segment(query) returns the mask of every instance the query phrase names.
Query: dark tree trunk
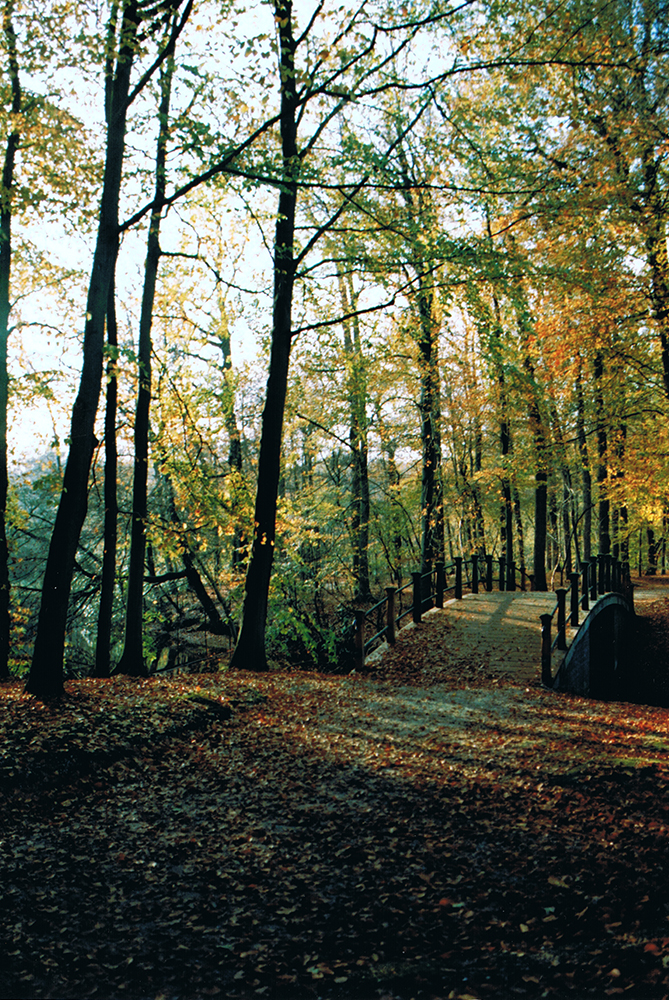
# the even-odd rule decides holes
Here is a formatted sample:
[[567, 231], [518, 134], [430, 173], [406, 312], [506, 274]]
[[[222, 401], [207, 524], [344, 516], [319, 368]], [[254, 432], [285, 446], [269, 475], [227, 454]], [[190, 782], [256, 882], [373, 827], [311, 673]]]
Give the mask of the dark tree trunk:
[[509, 466], [512, 444], [509, 416], [508, 394], [505, 375], [501, 360], [502, 321], [500, 304], [496, 293], [493, 289], [493, 303], [495, 327], [492, 355], [498, 389], [498, 396], [500, 447], [502, 463], [501, 483], [502, 499], [500, 514], [500, 527], [501, 553], [509, 567], [514, 558], [513, 535], [513, 517], [512, 488], [509, 470]]
[[610, 504], [608, 494], [608, 444], [604, 404], [603, 386], [604, 368], [602, 354], [598, 351], [594, 360], [595, 401], [598, 453], [597, 478], [599, 497], [598, 526], [598, 542], [600, 554], [609, 554], [611, 549], [610, 534]]
[[592, 484], [585, 426], [585, 407], [582, 380], [582, 366], [579, 358], [579, 367], [576, 384], [577, 412], [577, 436], [580, 459], [583, 496], [583, 558], [587, 563], [592, 557], [591, 543], [592, 533]]
[[116, 672], [133, 676], [147, 676], [147, 668], [144, 657], [143, 606], [144, 575], [148, 508], [147, 500], [151, 390], [152, 319], [160, 255], [160, 227], [165, 196], [167, 143], [169, 132], [169, 113], [174, 56], [170, 55], [161, 74], [161, 98], [159, 110], [159, 131], [157, 143], [154, 198], [149, 226], [138, 343], [138, 390], [134, 434], [133, 508], [131, 526], [131, 539], [126, 611], [124, 649]]
[[421, 393], [420, 400], [422, 455], [421, 507], [422, 521], [421, 569], [423, 573], [431, 572], [436, 562], [443, 559], [444, 545], [444, 526], [441, 441], [441, 420], [438, 327], [434, 315], [434, 290], [421, 279], [419, 283], [418, 304], [419, 308], [420, 330], [418, 344]]
[[518, 551], [522, 584], [524, 588], [525, 583], [526, 573], [525, 551], [524, 544], [524, 532], [520, 499], [520, 495], [515, 482], [512, 488], [514, 516], [518, 541]]
[[271, 352], [265, 404], [263, 411], [252, 549], [246, 579], [242, 627], [230, 666], [256, 670], [267, 670], [265, 638], [269, 590], [274, 551], [283, 426], [292, 334], [291, 313], [295, 272], [294, 251], [294, 234], [299, 164], [297, 144], [296, 87], [294, 64], [295, 43], [292, 28], [292, 3], [288, 0], [275, 0], [275, 11], [280, 50], [281, 86], [281, 115], [280, 124], [283, 164], [283, 179], [279, 200], [274, 243], [274, 301]]
[[536, 591], [547, 591], [546, 561], [548, 498], [548, 446], [545, 423], [542, 416], [533, 364], [529, 354], [525, 324], [525, 311], [522, 307], [519, 313], [519, 327], [523, 352], [523, 365], [527, 379], [527, 406], [531, 433], [533, 438], [536, 468], [535, 479], [535, 523], [533, 563], [534, 579], [534, 587]]
[[[222, 300], [219, 305], [221, 316], [221, 326], [217, 333], [217, 341], [222, 353], [223, 369], [223, 416], [229, 439], [228, 465], [232, 481], [232, 494], [234, 498], [242, 486], [243, 458], [242, 441], [235, 411], [235, 399], [230, 336], [225, 305]], [[233, 530], [231, 564], [233, 570], [241, 571], [245, 563], [245, 555], [246, 539], [242, 522], [233, 509]]]
[[108, 103], [106, 157], [96, 245], [87, 298], [82, 370], [78, 392], [72, 411], [69, 453], [65, 468], [62, 491], [50, 544], [43, 584], [36, 640], [26, 691], [42, 698], [57, 697], [63, 691], [63, 659], [68, 605], [77, 547], [87, 510], [87, 487], [95, 440], [94, 430], [102, 379], [105, 319], [109, 293], [119, 247], [118, 211], [125, 139], [127, 104], [138, 22], [136, 0], [124, 3], [121, 21], [121, 40]]
[[[6, 528], [8, 477], [7, 413], [8, 409], [8, 373], [7, 366], [10, 299], [12, 192], [15, 161], [20, 138], [18, 130], [14, 130], [7, 136], [2, 176], [2, 194], [0, 212], [0, 679], [7, 679], [9, 675], [10, 634], [11, 630], [10, 601], [9, 557]], [[16, 40], [12, 20], [14, 5], [13, 0], [6, 0], [3, 12], [3, 29], [8, 55], [8, 75], [11, 87], [11, 113], [17, 117], [21, 114], [22, 99], [17, 56]]]
[[483, 556], [486, 552], [485, 523], [483, 508], [481, 500], [481, 492], [479, 484], [479, 475], [482, 470], [483, 437], [480, 421], [477, 415], [475, 419], [472, 487], [471, 491], [474, 513], [474, 546], [476, 553]]
[[665, 393], [669, 399], [669, 262], [667, 248], [667, 237], [665, 224], [666, 202], [666, 193], [662, 188], [658, 174], [659, 158], [649, 146], [642, 154], [647, 210], [644, 214], [647, 258], [649, 264], [651, 277], [650, 296], [653, 314], [657, 325], [660, 340], [663, 381]]
[[[370, 505], [368, 467], [367, 422], [367, 386], [364, 355], [363, 357], [358, 317], [354, 315], [352, 319], [343, 319], [344, 347], [347, 369], [347, 390], [349, 409], [349, 437], [352, 459], [352, 469], [351, 526], [353, 538], [353, 565], [355, 584], [355, 599], [364, 602], [371, 598], [369, 575], [369, 535]], [[355, 311], [357, 300], [352, 281], [339, 274], [339, 289], [344, 317], [350, 317]]]
[[118, 509], [117, 486], [117, 449], [116, 430], [118, 382], [117, 375], [117, 347], [118, 343], [114, 283], [113, 278], [110, 285], [107, 315], [107, 339], [108, 351], [105, 423], [104, 522], [104, 541], [94, 674], [97, 677], [108, 677], [110, 673], [111, 640], [116, 566]]
[[654, 528], [648, 526], [647, 531], [647, 567], [646, 571], [648, 575], [656, 575], [657, 569], [657, 546]]

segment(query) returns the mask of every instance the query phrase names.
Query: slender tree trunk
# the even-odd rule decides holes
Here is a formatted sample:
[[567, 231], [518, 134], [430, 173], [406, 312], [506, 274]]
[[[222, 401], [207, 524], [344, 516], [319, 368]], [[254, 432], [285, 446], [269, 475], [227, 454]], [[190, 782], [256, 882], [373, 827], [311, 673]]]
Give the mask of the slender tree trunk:
[[479, 483], [479, 476], [482, 470], [483, 435], [480, 421], [477, 414], [475, 419], [474, 436], [474, 450], [472, 494], [474, 513], [474, 528], [475, 550], [479, 555], [486, 555], [485, 521]]
[[521, 579], [523, 582], [523, 588], [526, 575], [526, 567], [524, 543], [524, 532], [520, 496], [517, 486], [514, 483], [512, 488], [514, 517], [518, 542], [518, 552], [520, 564]]
[[576, 416], [577, 426], [577, 437], [581, 468], [583, 499], [583, 560], [589, 562], [592, 556], [591, 546], [592, 530], [592, 481], [585, 428], [585, 407], [582, 380], [582, 366], [579, 358], [579, 368], [576, 385], [577, 412]]
[[535, 521], [533, 566], [534, 576], [534, 587], [536, 591], [547, 591], [546, 564], [548, 498], [548, 445], [546, 429], [540, 406], [534, 368], [528, 349], [524, 301], [518, 311], [518, 324], [523, 352], [523, 365], [527, 379], [527, 407], [531, 432], [533, 437], [536, 468], [535, 477]]
[[658, 175], [658, 160], [652, 147], [648, 147], [643, 151], [642, 158], [648, 211], [644, 215], [646, 243], [646, 251], [651, 277], [650, 296], [653, 314], [658, 330], [660, 340], [662, 369], [665, 394], [669, 399], [669, 265], [665, 219], [666, 205], [666, 192], [662, 189]]
[[104, 531], [104, 541], [94, 674], [97, 677], [108, 677], [110, 673], [111, 639], [116, 567], [118, 509], [117, 486], [117, 449], [116, 430], [118, 382], [117, 373], [117, 347], [118, 343], [114, 283], [113, 278], [110, 285], [107, 315], [107, 343], [108, 347], [106, 405], [105, 414]]
[[144, 282], [140, 318], [138, 350], [138, 390], [134, 434], [133, 508], [131, 526], [131, 542], [127, 594], [124, 649], [116, 672], [136, 676], [146, 676], [147, 670], [144, 655], [143, 615], [146, 536], [148, 509], [147, 495], [148, 481], [151, 389], [152, 319], [160, 256], [160, 227], [165, 196], [167, 143], [169, 132], [169, 111], [174, 60], [171, 54], [161, 75], [161, 98], [159, 110], [159, 130], [157, 143], [154, 197], [148, 232]]
[[[7, 368], [10, 298], [12, 191], [16, 154], [20, 138], [18, 130], [14, 129], [7, 137], [2, 175], [2, 190], [0, 194], [0, 680], [8, 678], [11, 624], [10, 603], [9, 554], [6, 527], [6, 519], [8, 484], [8, 455], [7, 432], [8, 397], [8, 372]], [[8, 55], [8, 75], [11, 87], [11, 112], [17, 119], [21, 112], [22, 96], [19, 75], [16, 41], [12, 20], [14, 0], [6, 0], [3, 11], [3, 29]]]
[[420, 331], [418, 343], [421, 392], [420, 401], [422, 450], [423, 454], [421, 496], [422, 532], [421, 560], [423, 574], [431, 571], [436, 561], [442, 560], [444, 551], [443, 528], [444, 521], [442, 473], [440, 384], [439, 367], [438, 326], [434, 316], [434, 290], [420, 278], [419, 283], [418, 301], [420, 324]]
[[598, 351], [594, 360], [595, 400], [598, 452], [597, 478], [599, 497], [598, 526], [598, 541], [600, 554], [610, 554], [610, 504], [608, 494], [608, 443], [604, 407], [603, 384], [604, 368], [602, 354]]
[[299, 165], [297, 142], [297, 113], [294, 62], [295, 44], [292, 28], [292, 3], [288, 0], [275, 0], [275, 17], [279, 36], [281, 80], [281, 115], [280, 124], [283, 164], [283, 182], [280, 191], [274, 243], [274, 301], [271, 352], [260, 445], [253, 543], [246, 579], [243, 619], [240, 634], [231, 662], [231, 666], [257, 670], [267, 669], [265, 638], [269, 591], [276, 532], [276, 510], [279, 484], [283, 426], [292, 334], [291, 317], [295, 269], [293, 248]]
[[[232, 493], [233, 499], [241, 489], [243, 466], [242, 440], [235, 411], [235, 397], [230, 335], [225, 303], [222, 299], [218, 302], [221, 322], [217, 335], [217, 340], [221, 350], [223, 365], [223, 416], [229, 439], [228, 466], [232, 482]], [[245, 563], [245, 548], [246, 542], [242, 520], [233, 509], [233, 531], [231, 561], [232, 570], [240, 571]]]
[[43, 584], [36, 640], [26, 691], [42, 698], [57, 697], [63, 691], [63, 659], [68, 605], [77, 547], [87, 510], [87, 487], [95, 440], [94, 430], [102, 379], [105, 319], [110, 285], [113, 276], [119, 245], [118, 211], [125, 140], [127, 103], [138, 24], [137, 0], [128, 0], [123, 7], [120, 44], [108, 107], [106, 158], [97, 239], [87, 299], [81, 379], [72, 413], [69, 452], [64, 474], [62, 491], [50, 544]]
[[511, 481], [509, 467], [512, 444], [509, 416], [508, 393], [505, 374], [501, 361], [500, 353], [502, 334], [502, 320], [500, 304], [496, 293], [493, 288], [493, 305], [495, 322], [494, 345], [492, 353], [498, 390], [499, 426], [502, 471], [501, 478], [502, 501], [500, 515], [500, 533], [502, 553], [508, 568], [513, 560], [513, 510]]
[[[368, 469], [367, 422], [367, 387], [364, 356], [362, 350], [358, 316], [343, 320], [344, 349], [347, 371], [347, 390], [349, 409], [349, 436], [352, 459], [352, 473], [351, 524], [353, 539], [353, 566], [355, 582], [355, 600], [365, 601], [371, 598], [369, 575], [369, 537], [370, 503]], [[338, 277], [342, 311], [345, 317], [355, 312], [357, 297], [351, 280], [347, 281], [341, 272]]]
[[657, 548], [655, 532], [653, 528], [649, 526], [647, 529], [647, 567], [646, 571], [647, 575], [656, 575], [657, 569]]

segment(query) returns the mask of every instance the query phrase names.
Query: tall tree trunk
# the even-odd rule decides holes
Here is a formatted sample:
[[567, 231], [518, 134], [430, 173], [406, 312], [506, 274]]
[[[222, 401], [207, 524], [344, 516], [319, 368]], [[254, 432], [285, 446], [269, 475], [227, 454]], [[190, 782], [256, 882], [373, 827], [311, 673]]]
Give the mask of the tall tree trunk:
[[519, 557], [522, 586], [525, 590], [526, 569], [524, 540], [524, 532], [520, 499], [520, 495], [517, 486], [514, 481], [512, 488], [514, 518], [518, 542], [518, 553]]
[[155, 189], [147, 240], [147, 250], [140, 318], [138, 349], [138, 392], [135, 417], [134, 440], [133, 508], [132, 512], [130, 557], [126, 599], [125, 642], [117, 672], [135, 676], [146, 676], [147, 670], [144, 655], [143, 604], [146, 538], [148, 507], [147, 502], [151, 389], [152, 319], [160, 255], [160, 228], [165, 196], [167, 146], [169, 131], [169, 113], [174, 59], [171, 53], [161, 72], [161, 97], [159, 109], [159, 125], [155, 169]]
[[598, 454], [597, 478], [599, 498], [598, 525], [598, 542], [600, 554], [610, 554], [610, 504], [608, 494], [608, 446], [605, 411], [604, 406], [604, 391], [603, 387], [604, 367], [602, 354], [598, 351], [594, 358], [595, 402]]
[[582, 379], [582, 363], [580, 357], [576, 385], [576, 396], [577, 406], [576, 423], [578, 447], [580, 458], [583, 498], [583, 558], [587, 563], [592, 557], [591, 543], [592, 533], [592, 479], [590, 469], [589, 457], [585, 427], [585, 406]]
[[548, 452], [546, 431], [538, 399], [534, 368], [525, 344], [523, 363], [528, 378], [528, 389], [527, 406], [531, 432], [534, 444], [535, 470], [535, 522], [533, 560], [534, 586], [536, 591], [547, 591], [546, 562], [548, 498]]
[[348, 281], [340, 271], [338, 276], [340, 296], [344, 316], [343, 325], [344, 346], [347, 372], [346, 380], [349, 409], [349, 436], [352, 459], [352, 474], [351, 523], [353, 538], [353, 564], [355, 583], [355, 600], [365, 601], [371, 598], [369, 574], [369, 538], [370, 502], [368, 468], [367, 417], [367, 385], [365, 365], [361, 342], [359, 320], [355, 313], [357, 298], [351, 277]]
[[441, 438], [441, 422], [438, 326], [434, 316], [434, 289], [421, 277], [419, 281], [418, 301], [420, 328], [418, 343], [421, 393], [420, 398], [422, 457], [421, 511], [422, 515], [422, 537], [421, 554], [422, 572], [427, 573], [433, 569], [435, 562], [443, 560], [444, 546], [444, 525]]
[[111, 639], [116, 567], [118, 509], [117, 486], [117, 451], [116, 428], [118, 379], [117, 350], [118, 346], [114, 279], [110, 284], [107, 317], [107, 341], [108, 349], [105, 421], [104, 528], [103, 559], [101, 577], [101, 588], [98, 618], [94, 677], [108, 677], [110, 673]]
[[[96, 245], [87, 298], [82, 370], [78, 392], [72, 411], [69, 452], [64, 474], [63, 485], [50, 545], [43, 583], [37, 633], [26, 691], [42, 698], [58, 697], [63, 691], [63, 659], [68, 605], [77, 547], [87, 510], [87, 487], [95, 440], [94, 430], [102, 379], [105, 319], [109, 293], [119, 247], [118, 213], [126, 128], [126, 117], [131, 71], [136, 48], [138, 17], [136, 0], [128, 0], [123, 5], [118, 54], [107, 107], [106, 157]], [[115, 20], [113, 15], [110, 24], [111, 42], [115, 44]]]
[[[7, 416], [8, 412], [8, 371], [7, 366], [10, 299], [12, 192], [15, 163], [20, 136], [16, 127], [8, 136], [6, 143], [0, 197], [0, 679], [8, 679], [11, 623], [10, 603], [9, 556], [6, 527], [8, 476]], [[22, 95], [19, 74], [16, 41], [12, 20], [14, 0], [6, 0], [3, 12], [3, 28], [8, 58], [8, 75], [11, 87], [11, 112], [17, 122], [22, 107]]]
[[[243, 467], [242, 441], [235, 410], [235, 398], [231, 348], [231, 340], [225, 303], [221, 297], [219, 301], [219, 311], [221, 319], [216, 335], [216, 341], [221, 350], [223, 365], [223, 388], [222, 399], [224, 420], [229, 439], [228, 465], [233, 484], [232, 495], [235, 496], [240, 489]], [[245, 538], [242, 521], [233, 509], [233, 530], [231, 564], [233, 570], [241, 570], [245, 562]]]
[[509, 414], [508, 393], [505, 374], [501, 359], [502, 321], [500, 302], [493, 288], [494, 336], [492, 355], [498, 390], [498, 399], [500, 446], [502, 470], [501, 475], [501, 483], [502, 497], [500, 515], [501, 554], [504, 558], [508, 569], [513, 559], [513, 517], [512, 488], [509, 468], [512, 444]]
[[279, 53], [281, 77], [281, 111], [280, 126], [283, 166], [283, 176], [279, 199], [274, 244], [274, 298], [271, 352], [265, 404], [263, 412], [252, 550], [246, 578], [243, 618], [240, 634], [231, 662], [231, 666], [257, 670], [267, 669], [265, 638], [269, 591], [276, 530], [276, 510], [279, 484], [283, 426], [292, 334], [291, 316], [295, 270], [293, 246], [299, 169], [297, 142], [297, 121], [296, 86], [294, 65], [295, 41], [293, 37], [291, 0], [275, 0], [275, 17], [279, 38]]
[[665, 394], [669, 399], [669, 265], [665, 219], [666, 207], [666, 193], [662, 188], [658, 174], [658, 160], [652, 147], [646, 147], [642, 154], [647, 210], [644, 214], [646, 245], [646, 251], [651, 277], [650, 296], [653, 314], [658, 330], [660, 340], [662, 369]]
[[474, 543], [477, 554], [484, 556], [486, 552], [485, 523], [479, 480], [479, 475], [482, 469], [483, 435], [480, 421], [478, 415], [475, 417], [474, 434], [474, 445], [472, 485], [472, 495], [474, 511]]

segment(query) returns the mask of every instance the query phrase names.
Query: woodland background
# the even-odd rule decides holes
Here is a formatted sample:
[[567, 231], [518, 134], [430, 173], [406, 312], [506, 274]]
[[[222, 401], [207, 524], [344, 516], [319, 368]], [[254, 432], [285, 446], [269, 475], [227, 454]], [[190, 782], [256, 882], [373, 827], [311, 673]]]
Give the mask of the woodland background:
[[258, 3], [126, 0], [109, 4], [3, 1], [0, 64], [0, 131], [4, 159], [0, 216], [0, 669], [7, 676], [30, 673], [29, 690], [44, 696], [60, 692], [62, 677], [153, 672], [179, 664], [216, 665], [237, 640], [237, 665], [259, 668], [274, 660], [323, 669], [344, 665], [350, 610], [444, 559], [486, 552], [513, 562], [541, 589], [597, 552], [610, 552], [644, 572], [664, 572], [668, 509], [669, 273], [666, 244], [669, 20], [664, 0], [470, 2]]

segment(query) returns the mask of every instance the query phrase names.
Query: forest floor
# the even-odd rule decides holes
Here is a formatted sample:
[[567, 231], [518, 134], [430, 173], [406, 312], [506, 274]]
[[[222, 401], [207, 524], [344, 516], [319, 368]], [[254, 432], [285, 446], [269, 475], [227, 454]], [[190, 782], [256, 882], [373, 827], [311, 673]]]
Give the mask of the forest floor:
[[[669, 997], [669, 710], [640, 704], [597, 702], [542, 690], [536, 672], [521, 679], [478, 649], [459, 648], [457, 610], [451, 607], [402, 632], [397, 646], [365, 677], [278, 671], [265, 675], [237, 672], [160, 679], [69, 682], [62, 701], [46, 706], [23, 694], [18, 682], [0, 687], [0, 779], [1, 805], [0, 998], [171, 1000], [278, 998], [282, 1000], [394, 1000], [541, 997]], [[669, 597], [659, 591], [642, 601], [639, 668], [661, 691], [669, 657]]]

